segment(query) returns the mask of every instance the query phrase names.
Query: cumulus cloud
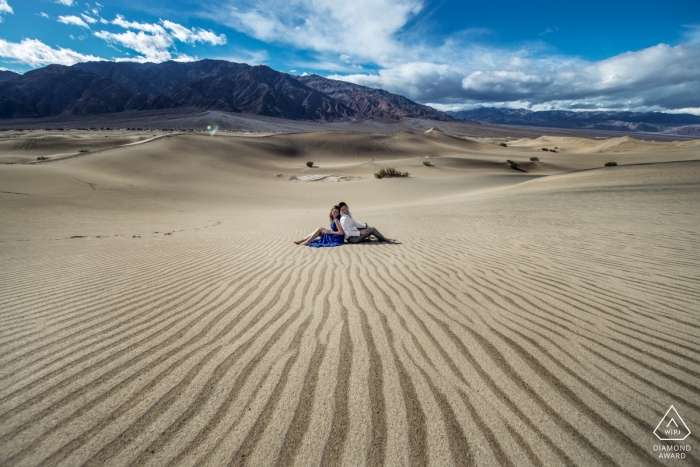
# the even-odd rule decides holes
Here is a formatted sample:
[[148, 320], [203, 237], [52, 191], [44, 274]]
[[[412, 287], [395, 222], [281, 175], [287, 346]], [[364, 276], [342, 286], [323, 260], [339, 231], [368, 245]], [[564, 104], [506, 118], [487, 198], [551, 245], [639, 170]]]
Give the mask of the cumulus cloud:
[[36, 67], [52, 64], [72, 65], [76, 63], [88, 61], [100, 61], [104, 59], [96, 56], [80, 53], [70, 49], [60, 48], [53, 48], [36, 39], [24, 39], [19, 43], [15, 43], [0, 39], [0, 57], [10, 59], [18, 63], [21, 63]]
[[464, 97], [477, 101], [509, 101], [518, 100], [539, 104], [551, 101], [567, 102], [569, 106], [634, 107], [659, 107], [700, 106], [700, 44], [684, 44], [673, 47], [664, 43], [638, 51], [624, 53], [595, 63], [579, 60], [562, 62], [550, 59], [535, 60], [518, 70], [508, 69], [480, 70], [469, 73], [461, 82]]
[[[478, 104], [486, 105], [541, 108], [661, 110], [700, 106], [700, 42], [688, 42], [674, 46], [661, 44], [638, 51], [628, 52], [600, 61], [588, 61], [577, 58], [547, 54], [538, 49], [520, 49], [514, 50], [487, 48], [468, 44], [449, 44], [436, 48], [434, 54], [421, 51], [426, 60], [384, 64], [375, 74], [352, 74], [334, 77], [361, 84], [382, 87], [443, 109], [468, 108]], [[451, 57], [450, 63], [445, 63], [441, 57]]]
[[49, 18], [49, 15], [44, 12], [40, 12], [39, 15], [44, 18]]
[[55, 0], [55, 3], [61, 4], [65, 6], [71, 6], [74, 4], [74, 0]]
[[476, 104], [539, 107], [591, 109], [595, 108], [668, 109], [700, 106], [700, 44], [683, 44], [675, 46], [661, 44], [639, 51], [623, 53], [605, 60], [594, 62], [555, 56], [541, 57], [522, 57], [522, 51], [485, 54], [478, 60], [479, 51], [474, 51], [469, 60], [443, 64], [431, 62], [412, 62], [390, 65], [373, 74], [333, 75], [333, 79], [342, 79], [359, 84], [384, 88], [443, 109], [468, 108]]
[[96, 23], [97, 21], [97, 19], [85, 14], [81, 14], [82, 17], [87, 23], [92, 24]]
[[88, 24], [82, 19], [76, 16], [71, 15], [67, 16], [59, 16], [57, 21], [65, 24], [74, 25], [90, 29], [89, 28]]
[[222, 34], [218, 35], [213, 32], [198, 28], [187, 28], [179, 24], [165, 20], [158, 23], [141, 23], [127, 20], [120, 14], [110, 23], [128, 30], [121, 33], [102, 31], [95, 32], [95, 36], [104, 40], [111, 44], [117, 44], [137, 52], [141, 55], [131, 58], [121, 58], [116, 60], [120, 61], [159, 62], [170, 60], [181, 61], [192, 61], [197, 59], [185, 54], [179, 54], [171, 50], [174, 46], [175, 40], [190, 44], [198, 42], [214, 45], [221, 45], [226, 43], [226, 36]]

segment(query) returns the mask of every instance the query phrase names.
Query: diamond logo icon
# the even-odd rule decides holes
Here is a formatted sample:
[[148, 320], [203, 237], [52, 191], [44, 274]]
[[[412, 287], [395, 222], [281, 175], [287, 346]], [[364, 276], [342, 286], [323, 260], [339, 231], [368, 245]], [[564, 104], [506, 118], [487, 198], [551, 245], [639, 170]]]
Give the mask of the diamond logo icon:
[[686, 439], [691, 433], [689, 429], [678, 413], [672, 404], [653, 432], [658, 439], [664, 441], [681, 441]]

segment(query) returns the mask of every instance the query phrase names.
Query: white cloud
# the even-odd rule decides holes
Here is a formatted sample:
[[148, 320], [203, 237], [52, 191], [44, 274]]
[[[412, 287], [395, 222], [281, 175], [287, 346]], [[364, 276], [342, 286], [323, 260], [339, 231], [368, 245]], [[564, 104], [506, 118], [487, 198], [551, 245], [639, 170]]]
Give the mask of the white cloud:
[[80, 13], [82, 14], [81, 15], [86, 22], [90, 24], [93, 24], [97, 22], [97, 19], [94, 18], [85, 14]]
[[171, 35], [182, 42], [193, 44], [193, 43], [198, 42], [208, 43], [212, 45], [225, 45], [227, 40], [224, 34], [217, 35], [213, 32], [198, 28], [189, 29], [181, 25], [167, 20], [162, 21], [163, 26], [169, 30]]
[[4, 20], [1, 15], [7, 13], [12, 14], [14, 13], [12, 8], [7, 2], [7, 0], [0, 0], [0, 22], [1, 24]]
[[35, 39], [25, 39], [18, 43], [8, 42], [0, 38], [0, 57], [11, 59], [19, 63], [27, 64], [33, 67], [45, 66], [51, 64], [72, 65], [76, 63], [88, 61], [100, 61], [104, 59], [99, 57], [80, 53], [70, 49], [60, 48], [55, 49]]
[[104, 40], [113, 45], [117, 44], [137, 52], [141, 55], [135, 57], [116, 59], [143, 62], [161, 62], [169, 60], [182, 61], [193, 61], [197, 58], [185, 54], [174, 52], [175, 40], [186, 43], [193, 44], [197, 42], [206, 43], [213, 45], [221, 45], [226, 43], [226, 36], [222, 34], [218, 35], [213, 32], [198, 28], [190, 29], [176, 23], [166, 20], [159, 23], [141, 23], [127, 20], [120, 14], [110, 23], [128, 30], [122, 33], [115, 33], [107, 31], [96, 32], [95, 36]]
[[597, 62], [578, 60], [558, 61], [554, 58], [532, 60], [531, 64], [518, 70], [504, 68], [471, 72], [461, 81], [465, 97], [483, 101], [499, 101], [522, 100], [536, 105], [551, 101], [563, 102], [574, 105], [611, 108], [615, 107], [682, 106], [688, 107], [700, 104], [700, 44], [684, 44], [673, 47], [664, 43], [638, 51], [625, 53]]
[[152, 34], [166, 34], [165, 30], [158, 24], [143, 23], [133, 22], [128, 21], [121, 15], [117, 15], [115, 19], [110, 23], [120, 26], [125, 29], [133, 29], [148, 32]]
[[39, 14], [40, 16], [48, 19], [49, 17], [49, 15], [44, 12], [40, 12]]
[[659, 110], [700, 106], [700, 43], [686, 43], [675, 46], [661, 44], [638, 51], [624, 53], [602, 61], [587, 61], [576, 58], [544, 54], [541, 50], [510, 50], [480, 47], [476, 45], [447, 43], [433, 50], [414, 48], [426, 60], [382, 63], [378, 71], [372, 74], [333, 75], [329, 77], [369, 86], [380, 87], [409, 97], [420, 102], [429, 102], [446, 109], [456, 106], [467, 108], [473, 105], [539, 107], [589, 109], [654, 109]]
[[76, 16], [71, 15], [67, 16], [59, 16], [57, 21], [65, 24], [74, 25], [90, 29], [89, 28], [88, 24], [82, 19]]
[[410, 19], [423, 9], [421, 0], [357, 0], [350, 2], [340, 2], [336, 0], [302, 0], [298, 1], [280, 0], [244, 0], [226, 8], [227, 14], [221, 15], [219, 10], [209, 15], [212, 19], [224, 22], [235, 29], [263, 41], [293, 44], [299, 48], [326, 53], [343, 54], [364, 59], [376, 59], [382, 55], [395, 55], [401, 51], [401, 46], [397, 43], [396, 35]]
[[55, 0], [55, 3], [61, 4], [65, 6], [71, 6], [74, 4], [74, 0]]
[[5, 13], [13, 14], [13, 10], [11, 6], [7, 3], [7, 0], [0, 0], [0, 14]]
[[133, 59], [137, 61], [152, 62], [160, 62], [170, 60], [172, 56], [168, 49], [172, 44], [172, 39], [166, 34], [147, 34], [142, 31], [136, 33], [132, 31], [126, 31], [123, 33], [114, 33], [106, 31], [95, 32], [95, 36], [111, 43], [116, 43], [125, 47], [139, 52], [143, 56]]

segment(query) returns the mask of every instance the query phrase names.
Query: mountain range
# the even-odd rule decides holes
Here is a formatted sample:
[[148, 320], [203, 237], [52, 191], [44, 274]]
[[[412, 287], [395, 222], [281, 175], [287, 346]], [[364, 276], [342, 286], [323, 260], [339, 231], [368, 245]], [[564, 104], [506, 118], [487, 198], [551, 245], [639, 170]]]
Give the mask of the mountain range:
[[220, 60], [202, 60], [193, 62], [134, 63], [130, 62], [87, 62], [70, 66], [52, 65], [30, 71], [21, 75], [7, 71], [0, 72], [0, 118], [18, 118], [101, 114], [134, 110], [153, 110], [183, 107], [260, 115], [300, 120], [330, 121], [342, 119], [399, 118], [406, 117], [447, 121], [459, 121], [455, 117], [389, 92], [317, 76], [294, 76], [276, 71], [264, 65], [254, 66]]
[[467, 110], [448, 113], [457, 118], [474, 120], [478, 122], [505, 125], [515, 125], [577, 129], [647, 132], [660, 132], [690, 135], [700, 135], [700, 117], [692, 114], [672, 114], [656, 112], [600, 111], [533, 111], [525, 109], [486, 108]]
[[157, 110], [189, 108], [321, 122], [376, 119], [395, 121], [404, 118], [412, 118], [453, 122], [465, 121], [497, 124], [591, 130], [607, 130], [631, 132], [657, 132], [700, 137], [700, 115], [653, 112], [583, 111], [533, 111], [525, 109], [485, 108], [446, 113], [390, 92], [315, 75], [296, 76], [276, 71], [264, 65], [252, 66], [247, 64], [205, 59], [192, 62], [137, 63], [104, 61], [80, 63], [71, 66], [51, 65], [20, 74], [0, 69], [0, 119], [97, 115], [128, 111]]

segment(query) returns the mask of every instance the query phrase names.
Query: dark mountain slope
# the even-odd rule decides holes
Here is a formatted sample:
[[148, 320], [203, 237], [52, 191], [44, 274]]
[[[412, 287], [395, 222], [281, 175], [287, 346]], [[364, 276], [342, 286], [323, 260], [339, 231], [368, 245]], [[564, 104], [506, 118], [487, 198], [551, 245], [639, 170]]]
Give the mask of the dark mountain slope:
[[89, 62], [76, 64], [74, 67], [91, 72], [109, 79], [135, 92], [150, 95], [159, 94], [166, 89], [193, 80], [208, 77], [215, 77], [238, 73], [252, 67], [250, 65], [218, 60], [204, 60], [193, 62], [180, 62], [170, 61], [157, 64], [151, 63], [144, 64], [131, 62]]
[[316, 75], [295, 77], [299, 81], [312, 88], [324, 93], [354, 110], [359, 118], [398, 118], [403, 117], [418, 118], [447, 121], [457, 121], [457, 118], [427, 106], [419, 104], [405, 97], [380, 89], [376, 89], [337, 80], [332, 80]]
[[110, 80], [78, 69], [57, 65], [51, 65], [44, 68], [31, 71], [17, 78], [0, 83], [0, 118], [8, 118], [65, 115], [82, 115], [124, 111], [133, 93]]
[[308, 87], [286, 74], [277, 72], [265, 66], [256, 66], [234, 75], [227, 75], [194, 80], [168, 90], [167, 95], [182, 105], [213, 110], [250, 113], [276, 117], [325, 121], [354, 116], [354, 111], [324, 94]]

